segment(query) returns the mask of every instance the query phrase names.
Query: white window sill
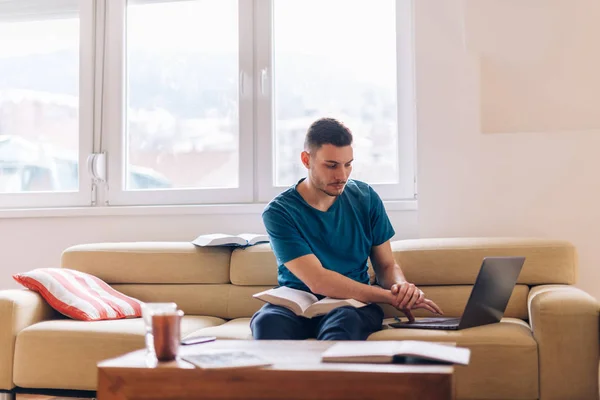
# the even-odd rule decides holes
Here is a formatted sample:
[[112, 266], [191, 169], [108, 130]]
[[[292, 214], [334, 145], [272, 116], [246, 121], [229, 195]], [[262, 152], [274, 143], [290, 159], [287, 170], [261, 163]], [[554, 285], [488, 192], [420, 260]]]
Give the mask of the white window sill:
[[[95, 207], [74, 207], [52, 208], [12, 209], [6, 209], [0, 210], [0, 218], [13, 218], [76, 217], [101, 216], [129, 216], [152, 215], [191, 215], [214, 214], [224, 215], [245, 214], [261, 214], [267, 203], [253, 203], [251, 204], [222, 204], [188, 205], [148, 206], [117, 206]], [[401, 200], [399, 201], [383, 201], [387, 211], [417, 211], [417, 200]]]

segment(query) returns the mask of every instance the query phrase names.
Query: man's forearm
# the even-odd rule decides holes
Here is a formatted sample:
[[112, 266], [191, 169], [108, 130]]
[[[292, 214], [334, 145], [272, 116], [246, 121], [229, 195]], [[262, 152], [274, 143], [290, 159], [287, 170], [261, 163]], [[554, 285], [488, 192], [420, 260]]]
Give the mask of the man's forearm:
[[381, 270], [377, 277], [378, 284], [382, 287], [386, 289], [390, 289], [393, 284], [397, 283], [406, 282], [406, 279], [400, 267], [397, 263], [393, 263], [395, 264], [381, 268]]
[[393, 297], [390, 291], [379, 287], [360, 283], [342, 275], [336, 272], [324, 269], [318, 285], [316, 288], [312, 288], [313, 292], [322, 295], [333, 298], [352, 298], [367, 303], [391, 303]]

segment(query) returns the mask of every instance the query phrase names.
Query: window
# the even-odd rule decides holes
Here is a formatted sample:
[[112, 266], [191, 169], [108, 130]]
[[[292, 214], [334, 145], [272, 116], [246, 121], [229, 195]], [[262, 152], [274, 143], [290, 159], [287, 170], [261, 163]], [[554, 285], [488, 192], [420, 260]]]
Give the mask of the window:
[[108, 141], [109, 179], [108, 203], [116, 205], [252, 202], [253, 179], [251, 146], [253, 141], [252, 106], [252, 89], [249, 82], [252, 69], [251, 34], [252, 30], [251, 1], [213, 0], [158, 1], [154, 0], [117, 0], [110, 3], [107, 15], [108, 26], [107, 59], [110, 71], [105, 80], [109, 93], [105, 103]]
[[342, 119], [353, 132], [355, 143], [355, 160], [352, 177], [375, 184], [398, 184], [396, 50], [395, 0], [285, 0], [273, 4], [273, 72], [275, 185], [289, 186], [305, 175], [304, 167], [298, 162], [307, 126], [320, 116], [330, 116]]
[[[126, 131], [128, 171], [134, 173], [136, 165], [155, 171], [162, 178], [167, 188], [236, 188], [239, 183], [238, 77], [239, 73], [238, 13], [237, 0], [210, 0], [140, 4], [130, 3], [127, 10], [127, 117]], [[125, 187], [130, 191], [135, 187], [128, 173]], [[152, 181], [148, 180], [148, 188], [153, 188]], [[162, 25], [164, 29], [155, 29]]]
[[[414, 121], [411, 0], [0, 0], [0, 207], [233, 203], [265, 202], [307, 174], [299, 159], [307, 127], [316, 119], [327, 115], [344, 121], [354, 133], [355, 164], [352, 177], [372, 184], [385, 200], [415, 198]], [[104, 152], [106, 168], [92, 156]]]
[[83, 21], [91, 23], [91, 1], [40, 0], [36, 1], [8, 0], [0, 1], [0, 205], [11, 206], [24, 206], [78, 204], [90, 204], [89, 184], [79, 177], [80, 155], [91, 151], [90, 89], [82, 96], [82, 88], [87, 85], [91, 67], [90, 58], [85, 56], [91, 47], [91, 36], [88, 30], [79, 28]]
[[256, 47], [259, 87], [257, 104], [259, 193], [260, 201], [268, 201], [279, 192], [307, 174], [300, 160], [306, 130], [313, 121], [323, 116], [339, 118], [352, 130], [354, 138], [354, 167], [351, 177], [370, 183], [385, 200], [415, 198], [414, 119], [414, 99], [412, 53], [412, 5], [410, 0], [294, 0], [276, 1], [264, 3], [257, 11], [257, 28]]

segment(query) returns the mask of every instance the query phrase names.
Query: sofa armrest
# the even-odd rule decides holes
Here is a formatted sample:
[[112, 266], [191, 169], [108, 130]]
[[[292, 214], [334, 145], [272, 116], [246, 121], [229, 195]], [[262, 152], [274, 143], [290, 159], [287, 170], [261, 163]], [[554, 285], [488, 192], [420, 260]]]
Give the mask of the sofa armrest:
[[38, 322], [50, 319], [56, 317], [56, 313], [38, 293], [30, 290], [0, 290], [0, 390], [10, 390], [15, 386], [13, 382], [13, 371], [15, 344], [18, 333], [25, 328]]
[[542, 285], [533, 287], [530, 291], [528, 302], [529, 318], [534, 338], [538, 345], [540, 398], [547, 400], [556, 399], [598, 399], [599, 392], [598, 381], [599, 353], [599, 304], [593, 297], [578, 288], [567, 285]]

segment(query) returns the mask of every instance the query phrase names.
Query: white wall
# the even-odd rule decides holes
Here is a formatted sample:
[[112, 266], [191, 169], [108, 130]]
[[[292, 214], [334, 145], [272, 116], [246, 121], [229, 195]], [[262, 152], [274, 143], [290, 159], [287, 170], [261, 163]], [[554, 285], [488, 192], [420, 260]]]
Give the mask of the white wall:
[[[493, 134], [481, 132], [481, 112], [492, 113], [493, 109], [483, 109], [479, 100], [483, 81], [488, 78], [480, 70], [482, 54], [472, 50], [468, 44], [480, 34], [495, 35], [496, 41], [504, 40], [503, 32], [485, 32], [469, 31], [465, 18], [465, 0], [417, 0], [416, 5], [417, 91], [418, 105], [419, 235], [423, 237], [484, 235], [535, 236], [570, 240], [578, 247], [580, 262], [579, 286], [600, 299], [600, 252], [597, 247], [600, 236], [600, 159], [597, 155], [600, 148], [600, 130], [570, 131], [561, 126], [561, 131], [535, 130], [535, 126], [528, 125], [529, 133], [512, 132]], [[491, 10], [500, 3], [512, 5], [512, 14], [518, 17], [537, 1], [473, 0], [489, 6]], [[572, 2], [544, 1], [540, 9], [563, 6]], [[513, 47], [515, 54], [526, 54], [536, 48], [525, 48], [516, 43]], [[534, 19], [528, 28], [534, 34], [547, 25], [537, 26]], [[576, 76], [556, 76], [552, 79], [571, 79], [574, 84], [581, 84]], [[513, 111], [527, 116], [527, 108]], [[529, 38], [523, 38], [523, 46], [532, 44]], [[505, 29], [512, 29], [511, 21], [505, 21]], [[600, 104], [593, 104], [597, 111], [600, 116]], [[550, 92], [548, 98], [562, 94]], [[579, 8], [587, 2], [577, 2]], [[589, 49], [591, 55], [599, 49]], [[483, 42], [481, 52], [487, 50]]]
[[[58, 267], [62, 250], [69, 246], [84, 243], [122, 241], [189, 241], [201, 234], [219, 232], [264, 232], [260, 213], [232, 215], [181, 215], [159, 216], [114, 216], [0, 219], [0, 289], [19, 287], [12, 278], [12, 274], [42, 267]], [[397, 232], [393, 239], [414, 238], [418, 232], [416, 211], [390, 211], [389, 215]]]

